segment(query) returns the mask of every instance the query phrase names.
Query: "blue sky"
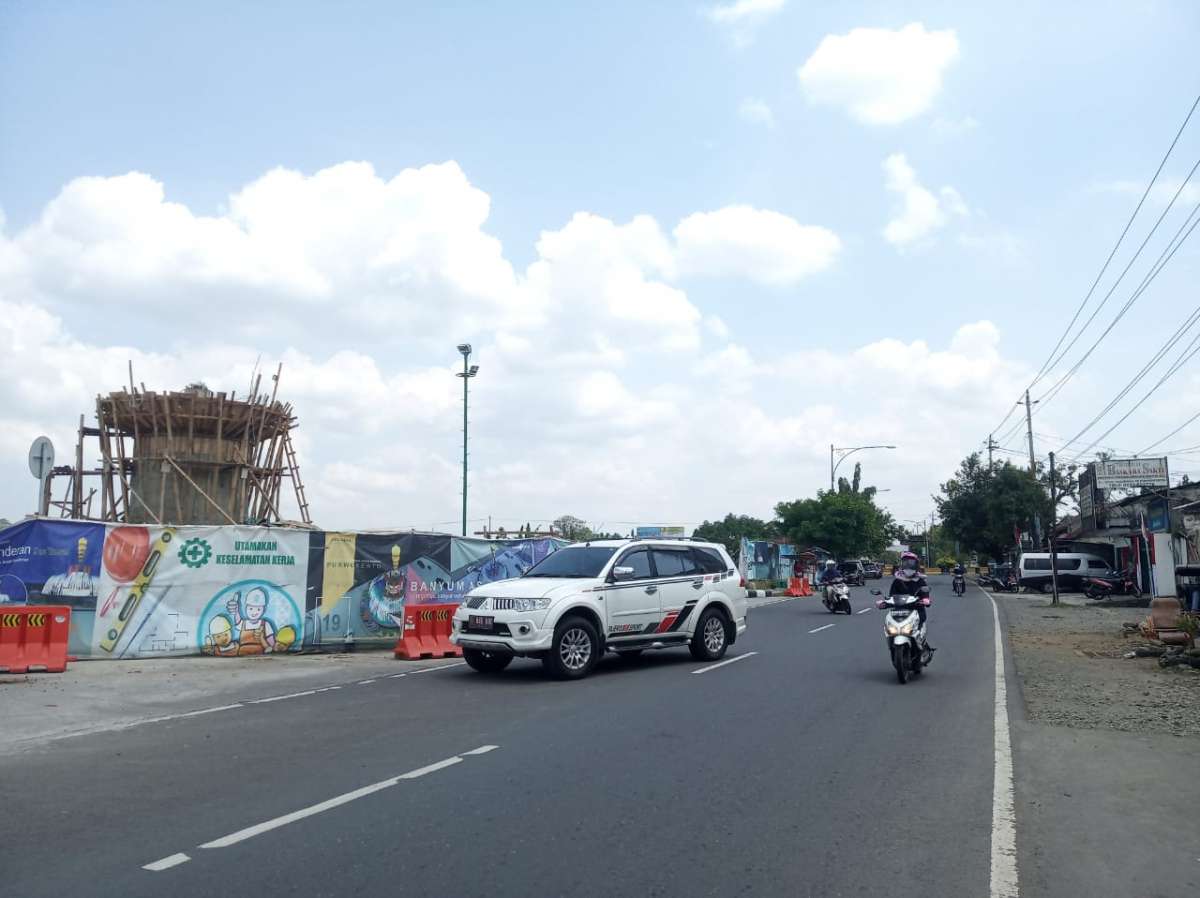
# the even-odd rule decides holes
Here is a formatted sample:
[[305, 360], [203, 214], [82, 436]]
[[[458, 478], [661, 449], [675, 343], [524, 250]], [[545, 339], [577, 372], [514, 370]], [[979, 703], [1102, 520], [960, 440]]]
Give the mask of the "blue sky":
[[[906, 444], [893, 457], [865, 462], [891, 492], [898, 516], [914, 518], [929, 506], [928, 495], [989, 429], [1043, 361], [1099, 267], [1198, 90], [1194, 42], [1200, 11], [1193, 3], [1009, 4], [744, 2], [714, 15], [714, 4], [0, 4], [0, 234], [15, 259], [0, 268], [0, 301], [8, 303], [12, 363], [26, 351], [43, 359], [65, 338], [97, 357], [110, 385], [60, 373], [50, 401], [15, 392], [4, 446], [11, 478], [25, 477], [22, 452], [36, 430], [62, 432], [98, 390], [117, 387], [104, 366], [142, 352], [146, 369], [191, 379], [164, 359], [210, 366], [211, 379], [240, 364], [239, 385], [259, 352], [295, 373], [300, 418], [321, 422], [305, 438], [322, 519], [349, 526], [366, 482], [383, 507], [367, 523], [425, 525], [454, 517], [452, 395], [430, 396], [434, 372], [453, 363], [444, 350], [469, 337], [480, 348], [478, 513], [533, 518], [570, 512], [598, 520], [697, 520], [731, 511], [769, 513], [772, 503], [821, 486], [828, 443], [892, 441]], [[490, 202], [478, 231], [498, 243], [517, 284], [483, 289], [488, 304], [428, 297], [428, 308], [396, 318], [386, 291], [354, 294], [356, 278], [331, 288], [332, 308], [364, 303], [331, 328], [303, 328], [310, 306], [260, 278], [205, 281], [204, 289], [149, 269], [134, 287], [79, 273], [72, 281], [39, 274], [39, 265], [61, 271], [104, 242], [105, 218], [66, 207], [54, 225], [34, 234], [45, 210], [74, 179], [144, 173], [196, 219], [230, 215], [230, 198], [278, 167], [308, 176], [352, 160], [369, 163], [380, 180], [450, 160]], [[543, 232], [561, 232], [578, 212], [621, 226], [649, 215], [669, 241], [676, 225], [693, 214], [746, 206], [836, 234], [840, 249], [810, 271], [772, 276], [753, 266], [763, 259], [704, 264], [738, 235], [635, 268], [684, 295], [691, 311], [649, 327], [699, 327], [698, 335], [675, 341], [675, 350], [628, 337], [621, 320], [598, 319], [624, 357], [546, 360], [548, 346], [582, 348], [595, 335], [543, 320], [505, 344], [512, 308], [527, 308], [530, 267]], [[844, 99], [843, 71], [806, 87], [796, 73], [827, 39], [871, 28], [891, 36], [918, 22], [922, 37], [951, 34], [953, 58], [937, 68], [935, 87], [897, 121], [864, 122]], [[1130, 375], [1194, 303], [1196, 251], [1189, 243], [1095, 357], [1041, 416], [1048, 435], [1071, 436]], [[348, 446], [399, 437], [380, 424], [346, 423], [321, 383], [340, 351], [372, 364], [382, 395], [404, 395], [404, 411], [427, 423], [400, 463], [379, 449], [346, 469]], [[1113, 436], [1119, 448], [1200, 411], [1200, 390], [1187, 372]], [[885, 159], [940, 202], [939, 222], [904, 242], [888, 241], [883, 229], [902, 216], [900, 192], [888, 189]], [[570, 255], [576, 271], [541, 292], [543, 318], [571, 322], [573, 302], [594, 310], [595, 263]], [[703, 450], [707, 436], [676, 418], [705, 398], [742, 436]], [[529, 396], [542, 395], [556, 422], [545, 434], [550, 450], [532, 457], [519, 447]], [[255, 328], [230, 329], [228, 317], [203, 314], [224, 283], [239, 303], [263, 302]], [[1180, 179], [1200, 152], [1200, 122], [1192, 123], [1163, 175]], [[125, 312], [130, 288], [153, 294], [171, 313]], [[0, 515], [24, 513], [25, 481], [0, 491]], [[912, 357], [922, 376], [890, 377], [883, 357]], [[956, 331], [989, 321], [994, 331], [954, 342]], [[19, 334], [40, 332], [46, 350], [28, 350]], [[1200, 427], [1180, 434], [1177, 446], [1200, 442]], [[850, 383], [843, 367], [875, 367]], [[594, 258], [600, 237], [578, 235]], [[432, 314], [444, 300], [462, 316]]]

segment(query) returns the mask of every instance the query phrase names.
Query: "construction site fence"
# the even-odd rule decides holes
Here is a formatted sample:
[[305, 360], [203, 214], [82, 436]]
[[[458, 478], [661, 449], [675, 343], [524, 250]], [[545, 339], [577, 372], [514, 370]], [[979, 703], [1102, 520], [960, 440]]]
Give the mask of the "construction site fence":
[[566, 542], [551, 538], [484, 540], [437, 533], [321, 531], [261, 526], [146, 526], [40, 518], [23, 521], [0, 530], [0, 610], [28, 605], [53, 605], [70, 607], [69, 654], [80, 658], [105, 659], [189, 655], [231, 657], [300, 651], [357, 644], [395, 645], [402, 633], [406, 608], [457, 604], [465, 593], [479, 585], [518, 576]]

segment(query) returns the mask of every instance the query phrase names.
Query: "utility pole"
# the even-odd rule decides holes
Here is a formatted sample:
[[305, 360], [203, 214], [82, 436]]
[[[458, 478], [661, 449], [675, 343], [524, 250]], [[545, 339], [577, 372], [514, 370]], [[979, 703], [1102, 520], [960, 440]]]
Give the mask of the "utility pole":
[[1059, 594], [1057, 572], [1057, 556], [1055, 535], [1057, 511], [1056, 473], [1054, 452], [1049, 452], [1050, 491], [1052, 503], [1049, 536], [1052, 576], [1052, 605], [1058, 606], [1059, 602]]
[[1036, 474], [1036, 465], [1034, 449], [1031, 415], [1031, 403], [1029, 391], [1025, 390], [1025, 404], [1027, 423], [1027, 431], [1030, 465], [1031, 473]]
[[989, 474], [993, 472], [994, 467], [993, 460], [993, 451], [997, 446], [992, 434], [989, 434], [987, 443], [988, 459], [988, 468]]
[[[1028, 388], [1025, 392], [1025, 404], [1027, 424], [1027, 432], [1031, 475], [1036, 479], [1037, 474], [1034, 447], [1031, 414], [1031, 404]], [[1033, 520], [1034, 536], [1034, 545], [1040, 548], [1041, 543], [1040, 524], [1039, 516], [1035, 512]]]
[[472, 349], [471, 345], [464, 343], [457, 346], [458, 350], [463, 357], [463, 371], [455, 375], [463, 379], [463, 459], [462, 482], [462, 536], [467, 536], [468, 481], [468, 381], [478, 373], [478, 365], [468, 365]]
[[834, 475], [834, 446], [831, 442], [830, 449], [830, 491], [831, 493], [835, 490]]

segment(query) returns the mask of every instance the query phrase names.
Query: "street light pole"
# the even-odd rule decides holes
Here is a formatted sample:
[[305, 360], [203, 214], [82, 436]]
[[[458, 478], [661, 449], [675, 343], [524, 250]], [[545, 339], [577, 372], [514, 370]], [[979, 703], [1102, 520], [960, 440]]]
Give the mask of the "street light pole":
[[[830, 446], [830, 492], [835, 491], [835, 475], [837, 467], [850, 455], [858, 451], [869, 449], [886, 449], [893, 450], [897, 448], [895, 445], [874, 445], [851, 447], [835, 447], [832, 443]], [[844, 453], [835, 464], [834, 457], [836, 452]]]
[[471, 344], [464, 343], [457, 346], [458, 350], [463, 357], [463, 371], [455, 375], [463, 379], [463, 443], [462, 498], [462, 536], [467, 536], [468, 486], [468, 380], [477, 375], [478, 365], [469, 365], [469, 360], [472, 350]]

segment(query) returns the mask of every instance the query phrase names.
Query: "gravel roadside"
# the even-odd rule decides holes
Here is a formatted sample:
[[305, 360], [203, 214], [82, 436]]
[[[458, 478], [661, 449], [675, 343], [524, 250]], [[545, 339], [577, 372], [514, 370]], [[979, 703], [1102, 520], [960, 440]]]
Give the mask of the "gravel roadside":
[[1028, 716], [1031, 721], [1083, 729], [1106, 729], [1128, 732], [1200, 736], [1200, 672], [1186, 667], [1161, 669], [1154, 658], [1124, 659], [1123, 654], [1144, 640], [1121, 636], [1121, 623], [1145, 618], [1147, 609], [1068, 604], [1052, 606], [1048, 597], [996, 594], [1005, 621]]

